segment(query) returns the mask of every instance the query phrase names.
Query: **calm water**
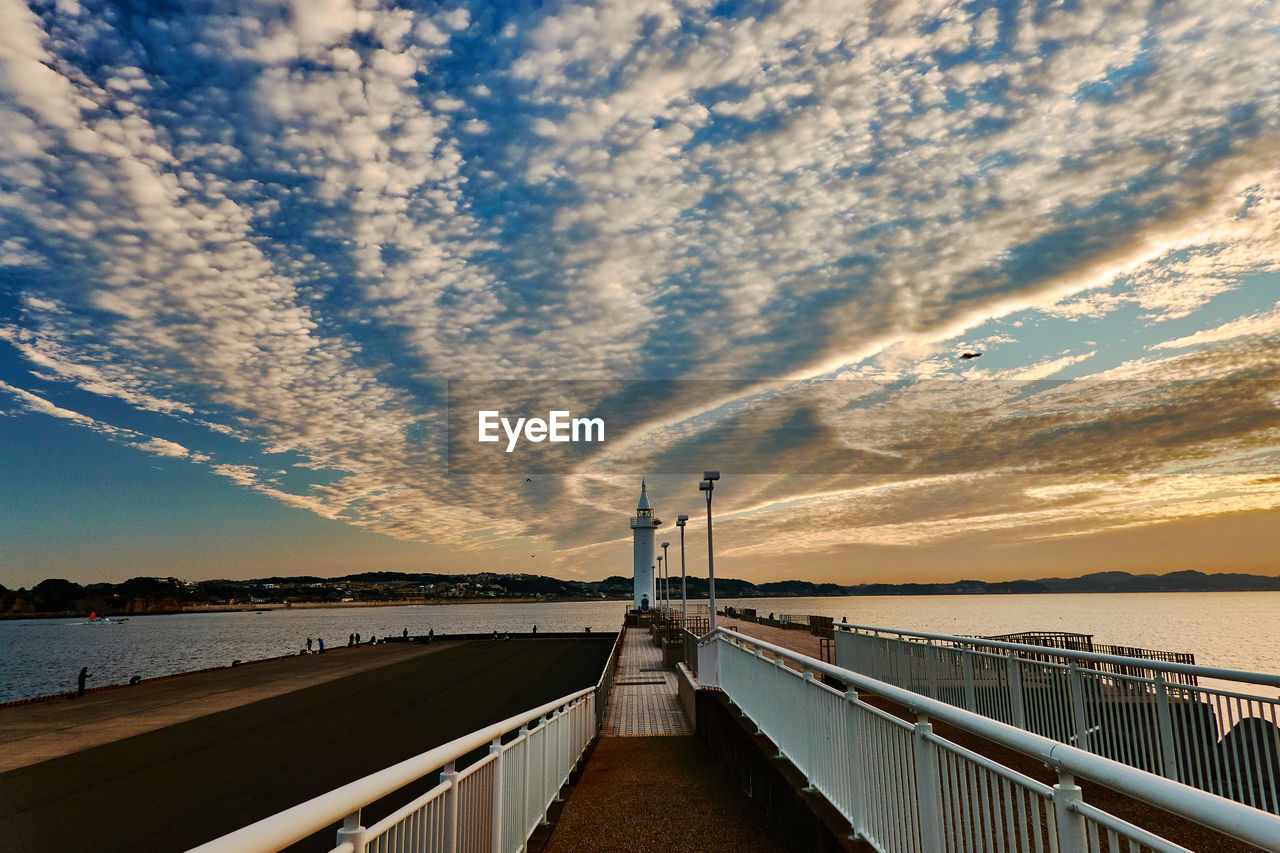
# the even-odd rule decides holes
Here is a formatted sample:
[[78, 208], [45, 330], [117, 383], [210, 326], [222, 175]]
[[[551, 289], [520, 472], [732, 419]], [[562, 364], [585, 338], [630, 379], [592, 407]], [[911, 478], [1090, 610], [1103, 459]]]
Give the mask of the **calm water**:
[[[95, 674], [89, 686], [124, 683], [135, 673], [145, 678], [297, 652], [308, 637], [323, 638], [329, 646], [345, 645], [348, 634], [359, 631], [363, 638], [399, 633], [407, 627], [412, 634], [530, 630], [535, 623], [540, 631], [617, 630], [625, 604], [614, 602], [509, 603], [283, 610], [132, 617], [120, 625], [90, 625], [83, 619], [0, 621], [0, 702], [71, 690], [82, 665]], [[1058, 595], [858, 597], [726, 600], [736, 606], [754, 606], [762, 612], [827, 615], [869, 625], [948, 633], [995, 634], [1027, 630], [1055, 630], [1095, 634], [1096, 642], [1193, 652], [1202, 665], [1280, 673], [1280, 592], [1261, 593], [1185, 593]]]

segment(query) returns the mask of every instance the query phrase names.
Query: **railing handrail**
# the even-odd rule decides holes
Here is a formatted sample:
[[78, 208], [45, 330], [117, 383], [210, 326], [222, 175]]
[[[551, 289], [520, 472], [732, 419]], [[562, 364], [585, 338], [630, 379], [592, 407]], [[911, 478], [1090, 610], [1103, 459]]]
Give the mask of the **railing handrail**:
[[1041, 760], [1056, 769], [1100, 784], [1142, 801], [1195, 821], [1214, 830], [1273, 851], [1280, 850], [1280, 817], [1245, 805], [1114, 761], [1057, 741], [842, 668], [765, 641], [718, 626], [702, 639], [713, 642], [722, 637], [767, 651], [775, 657], [794, 662], [809, 670], [831, 676], [858, 690], [869, 692], [904, 706], [914, 713], [922, 714]]
[[1280, 675], [1210, 667], [1194, 664], [1187, 664], [1105, 654], [968, 637], [854, 624], [846, 622], [835, 622], [834, 628], [848, 632], [868, 632], [926, 639], [1026, 652], [1043, 656], [1047, 654], [1084, 661], [1116, 664], [1131, 667], [1182, 673], [1220, 680], [1229, 680], [1280, 688]]
[[241, 853], [245, 850], [281, 849], [342, 820], [346, 816], [440, 768], [499, 737], [595, 691], [593, 685], [453, 740], [261, 820], [192, 849], [189, 853]]
[[616, 663], [620, 655], [623, 638], [623, 631], [620, 630], [611, 649], [610, 655], [607, 657], [605, 665], [597, 682], [594, 688], [598, 691], [604, 687], [610, 675], [616, 667]]

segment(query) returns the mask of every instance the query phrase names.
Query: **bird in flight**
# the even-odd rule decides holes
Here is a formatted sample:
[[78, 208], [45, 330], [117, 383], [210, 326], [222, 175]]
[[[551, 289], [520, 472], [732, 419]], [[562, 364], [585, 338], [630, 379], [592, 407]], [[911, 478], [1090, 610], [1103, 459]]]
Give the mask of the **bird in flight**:
[[965, 360], [971, 359], [979, 357], [984, 353], [980, 352], [963, 352], [959, 357], [960, 359]]

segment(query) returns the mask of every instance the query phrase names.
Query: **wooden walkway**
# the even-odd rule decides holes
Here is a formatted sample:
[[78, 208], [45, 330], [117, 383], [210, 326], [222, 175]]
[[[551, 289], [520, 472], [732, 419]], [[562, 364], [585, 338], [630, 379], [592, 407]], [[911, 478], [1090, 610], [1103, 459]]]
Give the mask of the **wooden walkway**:
[[616, 676], [606, 709], [602, 736], [610, 737], [690, 735], [693, 731], [678, 703], [676, 674], [663, 668], [661, 651], [653, 645], [648, 630], [624, 627], [623, 643]]

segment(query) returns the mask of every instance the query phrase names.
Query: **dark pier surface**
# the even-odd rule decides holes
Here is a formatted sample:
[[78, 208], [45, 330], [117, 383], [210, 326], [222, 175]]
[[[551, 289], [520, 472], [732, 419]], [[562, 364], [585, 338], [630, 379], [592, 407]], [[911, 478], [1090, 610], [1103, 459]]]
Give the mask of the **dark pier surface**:
[[[387, 663], [349, 674], [19, 768], [0, 774], [0, 820], [7, 850], [173, 851], [199, 844], [472, 731], [595, 683], [610, 651], [613, 635], [579, 638], [435, 643], [415, 655], [411, 646], [388, 645]], [[211, 692], [199, 682], [209, 677], [242, 678], [247, 691], [264, 689], [258, 666], [174, 679], [194, 694]], [[147, 696], [127, 689], [98, 706], [106, 716], [128, 716], [122, 702]], [[88, 695], [78, 701], [79, 725], [92, 725]], [[323, 656], [327, 665], [338, 667], [348, 651], [336, 649]], [[334, 837], [326, 831], [316, 844], [301, 849], [328, 849]], [[300, 669], [320, 658], [315, 655], [295, 660]], [[231, 683], [219, 683], [218, 695], [235, 689]], [[379, 803], [368, 810], [375, 820], [380, 814]], [[386, 812], [406, 799], [398, 797]]]
[[269, 698], [440, 650], [444, 645], [396, 642], [332, 649], [324, 654], [296, 655], [252, 662], [238, 666], [178, 675], [127, 686], [91, 690], [77, 699], [53, 698], [0, 709], [0, 773]]
[[785, 851], [798, 849], [751, 802], [701, 742], [693, 736], [601, 737], [551, 834], [543, 853], [592, 853], [596, 851], [761, 851]]
[[693, 732], [677, 700], [676, 675], [662, 668], [662, 656], [645, 629], [625, 628], [616, 679], [607, 704], [603, 729], [546, 842], [545, 853], [592, 853], [596, 851], [763, 851], [798, 850], [779, 827], [775, 826]]

